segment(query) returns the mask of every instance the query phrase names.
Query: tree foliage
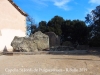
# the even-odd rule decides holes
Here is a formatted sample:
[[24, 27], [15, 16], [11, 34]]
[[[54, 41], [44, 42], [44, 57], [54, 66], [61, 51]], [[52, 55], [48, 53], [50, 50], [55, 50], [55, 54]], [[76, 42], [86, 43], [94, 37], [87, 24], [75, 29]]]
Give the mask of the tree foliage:
[[42, 21], [38, 23], [40, 24], [39, 25], [38, 30], [39, 30], [44, 33], [47, 32], [47, 25], [46, 21]]
[[88, 29], [89, 27], [89, 33], [90, 37], [89, 41], [90, 39], [90, 44], [91, 46], [95, 46], [100, 47], [100, 5], [98, 6], [93, 10], [92, 9], [91, 13], [87, 14], [86, 18], [85, 16], [86, 22], [87, 23], [89, 24]]
[[76, 42], [82, 45], [85, 44], [87, 44], [88, 30], [87, 26], [86, 26], [85, 22], [79, 20], [75, 20], [71, 21], [72, 20], [66, 20], [62, 26], [62, 32], [63, 40], [66, 41], [71, 41], [72, 43], [76, 43]]
[[48, 28], [48, 31], [50, 31], [54, 32], [58, 35], [60, 36], [62, 32], [61, 27], [62, 23], [63, 25], [64, 19], [62, 17], [58, 16], [54, 16], [47, 24]]
[[78, 20], [72, 20], [74, 21], [69, 20], [65, 20], [61, 17], [59, 16], [55, 16], [50, 20], [48, 22], [44, 21], [39, 22], [39, 25], [38, 30], [42, 31], [43, 33], [48, 32], [53, 32], [57, 34], [57, 35], [61, 37], [61, 40], [62, 42], [69, 41], [73, 43], [77, 43], [76, 42], [80, 44], [87, 44], [88, 34], [88, 28], [85, 23], [85, 22]]

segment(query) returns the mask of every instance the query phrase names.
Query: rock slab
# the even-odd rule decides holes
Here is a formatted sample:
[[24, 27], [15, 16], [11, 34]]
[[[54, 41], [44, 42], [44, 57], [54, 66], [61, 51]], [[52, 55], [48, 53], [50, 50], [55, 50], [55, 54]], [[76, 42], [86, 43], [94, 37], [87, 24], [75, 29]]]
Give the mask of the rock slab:
[[15, 36], [12, 42], [11, 43], [12, 48], [13, 46], [13, 51], [19, 51], [24, 52], [28, 52], [41, 51], [45, 49], [49, 49], [49, 36], [45, 34], [44, 35], [41, 31], [37, 31], [39, 32], [36, 32], [29, 37], [21, 37]]
[[45, 34], [49, 36], [49, 43], [50, 47], [60, 46], [60, 37], [57, 36], [59, 35], [57, 35], [53, 32], [46, 32]]

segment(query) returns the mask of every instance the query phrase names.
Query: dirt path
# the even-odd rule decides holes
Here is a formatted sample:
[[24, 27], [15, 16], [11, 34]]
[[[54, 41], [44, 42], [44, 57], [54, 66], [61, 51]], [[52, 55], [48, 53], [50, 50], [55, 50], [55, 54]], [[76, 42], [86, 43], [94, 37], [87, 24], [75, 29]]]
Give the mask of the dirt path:
[[100, 57], [96, 56], [86, 55], [81, 56], [83, 55], [77, 56], [79, 55], [20, 55], [18, 56], [0, 56], [0, 75], [100, 75]]

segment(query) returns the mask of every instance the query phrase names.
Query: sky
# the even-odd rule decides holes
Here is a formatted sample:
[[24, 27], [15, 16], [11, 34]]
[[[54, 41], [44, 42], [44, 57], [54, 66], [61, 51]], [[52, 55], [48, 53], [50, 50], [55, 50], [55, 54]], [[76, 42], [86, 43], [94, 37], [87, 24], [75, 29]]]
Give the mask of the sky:
[[31, 16], [35, 21], [36, 25], [37, 24], [41, 21], [45, 21], [47, 22], [53, 18], [53, 17], [57, 15], [63, 17], [66, 21], [66, 19], [69, 20], [67, 19], [73, 20], [77, 19], [85, 21], [85, 18], [87, 14], [91, 12], [91, 10], [95, 9], [96, 7], [96, 6], [100, 5], [100, 0], [13, 0], [14, 2], [15, 3], [25, 12]]

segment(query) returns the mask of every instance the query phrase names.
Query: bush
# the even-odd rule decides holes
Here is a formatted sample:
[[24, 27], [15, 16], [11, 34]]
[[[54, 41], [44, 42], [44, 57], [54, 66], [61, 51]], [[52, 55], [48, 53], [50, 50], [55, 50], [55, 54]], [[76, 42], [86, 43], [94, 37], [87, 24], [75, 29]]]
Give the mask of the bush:
[[70, 41], [66, 41], [64, 42], [63, 42], [62, 46], [68, 46], [72, 47], [73, 45]]

